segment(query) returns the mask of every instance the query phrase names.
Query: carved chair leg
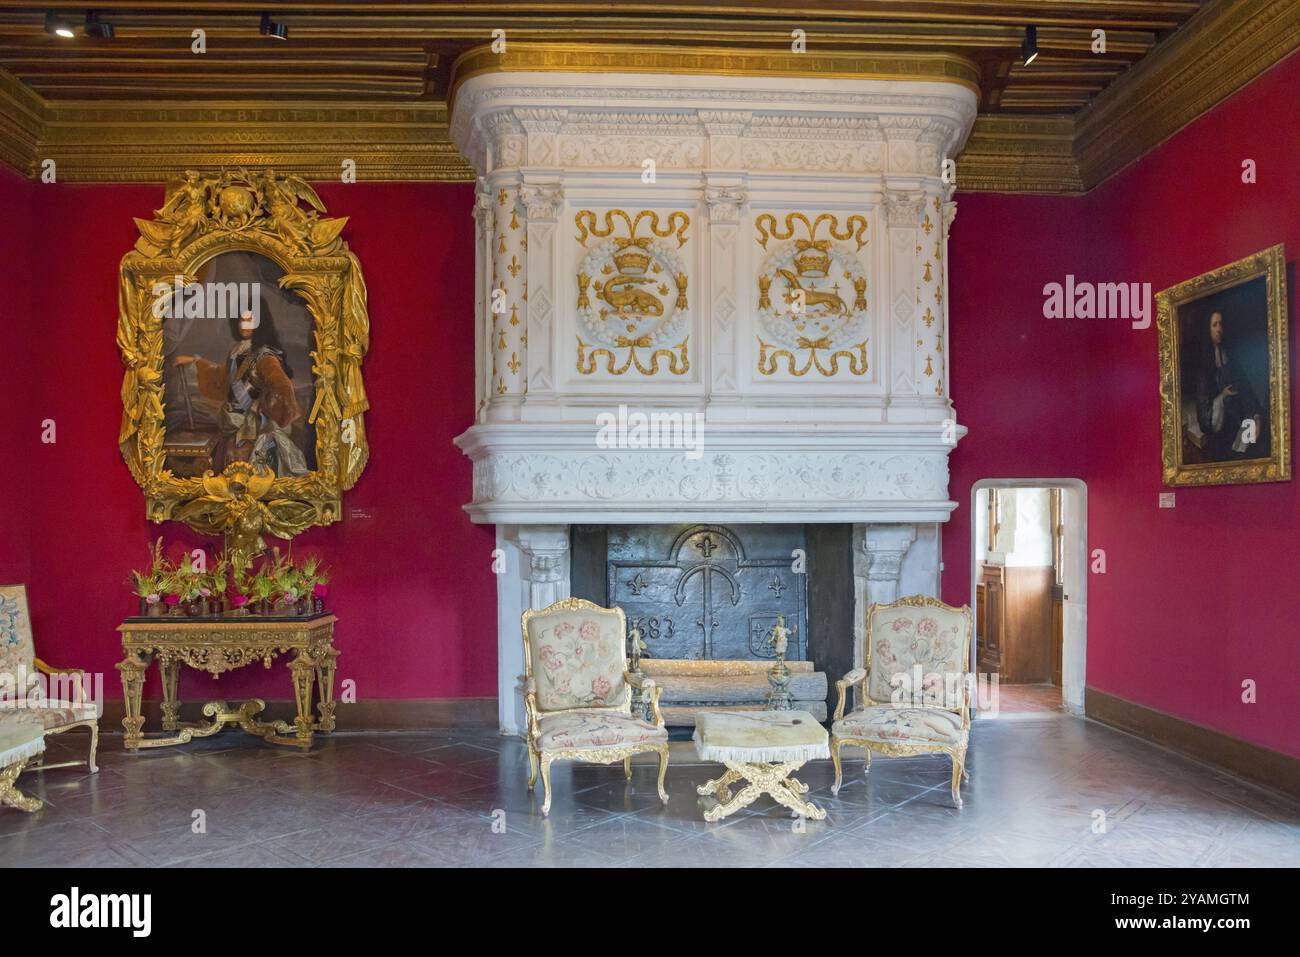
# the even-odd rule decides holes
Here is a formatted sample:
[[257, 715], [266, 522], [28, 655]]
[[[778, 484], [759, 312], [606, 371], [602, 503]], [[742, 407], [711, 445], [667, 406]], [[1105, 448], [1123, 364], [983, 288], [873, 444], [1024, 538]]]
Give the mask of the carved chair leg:
[[838, 738], [832, 735], [830, 739], [830, 748], [834, 769], [834, 782], [831, 790], [833, 795], [838, 795], [840, 789], [842, 784], [842, 772], [840, 752], [841, 743]]
[[872, 757], [870, 748], [864, 747], [863, 772], [864, 777], [867, 776], [870, 770], [871, 758]]
[[528, 752], [530, 770], [527, 787], [529, 791], [533, 790], [537, 781], [538, 771], [538, 755], [529, 743]]
[[659, 767], [657, 784], [658, 790], [662, 803], [667, 804], [669, 799], [665, 787], [665, 779], [669, 758], [669, 747], [665, 744], [659, 749]]
[[963, 807], [963, 803], [960, 793], [960, 787], [963, 773], [964, 757], [964, 753], [960, 754], [953, 753], [952, 758], [952, 767], [951, 790], [952, 795], [955, 806], [959, 809]]
[[19, 791], [15, 785], [16, 779], [28, 762], [24, 760], [0, 770], [0, 805], [12, 806], [29, 813], [35, 812], [41, 808], [43, 803], [40, 799], [28, 796]]
[[552, 798], [550, 773], [553, 756], [545, 753], [541, 755], [541, 776], [543, 784], [544, 798], [542, 809], [543, 816], [548, 816]]
[[630, 780], [632, 776], [631, 760], [630, 756], [624, 758], [623, 762], [625, 775], [625, 779]]
[[90, 742], [88, 758], [88, 767], [89, 773], [96, 773], [99, 771], [96, 761], [99, 733], [98, 722], [96, 721], [89, 724], [90, 736]]

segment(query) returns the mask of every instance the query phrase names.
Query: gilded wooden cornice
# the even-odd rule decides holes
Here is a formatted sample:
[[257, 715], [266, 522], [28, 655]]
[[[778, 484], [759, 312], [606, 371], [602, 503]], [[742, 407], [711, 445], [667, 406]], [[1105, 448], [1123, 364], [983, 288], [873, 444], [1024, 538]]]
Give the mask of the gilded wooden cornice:
[[1074, 146], [1084, 184], [1091, 188], [1131, 163], [1300, 47], [1300, 4], [1295, 0], [1212, 0], [1167, 41], [1154, 49], [1075, 117]]
[[647, 73], [651, 74], [806, 77], [848, 80], [929, 80], [962, 84], [980, 95], [980, 67], [965, 56], [945, 53], [886, 52], [866, 54], [836, 52], [795, 54], [787, 50], [612, 44], [514, 43], [498, 54], [488, 44], [466, 51], [453, 64], [452, 90], [447, 101], [454, 104], [456, 87], [470, 77], [491, 72]]
[[[0, 160], [28, 177], [38, 173], [42, 159], [54, 158], [61, 182], [163, 182], [184, 168], [290, 168], [311, 180], [335, 179], [345, 158], [356, 160], [358, 180], [467, 181], [473, 172], [449, 140], [447, 107], [440, 97], [415, 101], [179, 101], [46, 99], [0, 69]], [[981, 114], [958, 164], [959, 189], [1076, 194], [1099, 184], [1300, 47], [1300, 4], [1293, 0], [1213, 0], [1120, 76], [1075, 116], [998, 112]], [[541, 43], [512, 40], [504, 58], [478, 48], [461, 55], [454, 70], [457, 79], [485, 69], [633, 70], [840, 76], [926, 76], [979, 85], [972, 62], [954, 53], [916, 54], [901, 45], [930, 29], [922, 49], [960, 49], [963, 30], [986, 44], [1017, 26], [997, 17], [906, 25], [865, 19], [850, 26], [876, 39], [865, 46], [829, 25], [813, 53], [796, 55], [760, 45], [770, 24], [742, 20], [737, 26], [755, 45], [705, 48], [670, 45], [701, 38], [699, 21], [655, 21], [629, 7], [626, 21], [660, 33], [626, 31], [624, 47], [593, 42]], [[449, 8], [428, 9], [422, 30], [430, 36], [482, 36], [481, 23], [451, 23]], [[518, 8], [524, 38], [564, 37], [542, 14]], [[1128, 32], [1157, 26], [1140, 18], [1115, 29], [1114, 42], [1141, 50], [1140, 36]], [[343, 25], [316, 19], [293, 26], [297, 37], [324, 37]], [[150, 21], [134, 25], [124, 9], [123, 34], [164, 30]], [[1051, 25], [1045, 12], [1040, 42], [1053, 30], [1075, 29], [1089, 18]], [[358, 37], [388, 37], [387, 26], [377, 23]], [[588, 37], [576, 23], [567, 39]], [[1056, 46], [1070, 47], [1064, 34]]]
[[134, 104], [116, 101], [45, 101], [43, 134], [37, 148], [38, 156], [55, 158], [61, 182], [163, 182], [181, 169], [233, 167], [291, 169], [308, 180], [338, 180], [345, 160], [354, 160], [358, 181], [458, 181], [472, 179], [472, 172], [448, 139], [446, 107], [439, 103], [384, 105], [353, 103], [240, 103]]
[[31, 176], [34, 172], [36, 152], [43, 130], [44, 107], [40, 97], [6, 71], [0, 69], [0, 161], [13, 168], [25, 176]]
[[983, 191], [1072, 194], [1083, 193], [1084, 187], [1073, 152], [1073, 120], [1068, 117], [1003, 114], [979, 115], [957, 164], [956, 185], [960, 191]]

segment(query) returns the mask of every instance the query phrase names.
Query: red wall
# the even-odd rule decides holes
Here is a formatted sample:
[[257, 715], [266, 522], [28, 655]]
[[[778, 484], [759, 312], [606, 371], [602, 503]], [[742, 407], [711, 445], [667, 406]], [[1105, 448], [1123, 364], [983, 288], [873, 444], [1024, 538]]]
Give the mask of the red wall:
[[[972, 430], [953, 455], [951, 496], [961, 503], [945, 533], [945, 594], [949, 601], [969, 601], [970, 484], [984, 477], [1059, 476], [1084, 478], [1089, 490], [1089, 549], [1105, 549], [1108, 573], [1090, 578], [1086, 678], [1089, 687], [1300, 757], [1300, 628], [1295, 615], [1300, 589], [1300, 510], [1296, 482], [1177, 490], [1175, 510], [1159, 510], [1161, 447], [1156, 328], [1133, 330], [1125, 320], [1041, 319], [1043, 284], [1063, 281], [1066, 273], [1095, 281], [1151, 282], [1153, 292], [1283, 241], [1290, 261], [1289, 326], [1295, 326], [1294, 258], [1300, 247], [1300, 155], [1295, 130], [1267, 119], [1294, 115], [1294, 91], [1300, 87], [1300, 57], [1292, 57], [1086, 197], [1064, 199], [962, 194], [952, 236], [951, 321], [953, 396], [959, 420]], [[1242, 184], [1242, 160], [1257, 161], [1258, 183]], [[1243, 679], [1258, 683], [1258, 703], [1241, 703]]]
[[[1300, 757], [1300, 506], [1296, 481], [1264, 485], [1177, 489], [1174, 510], [1156, 509], [1161, 484], [1158, 370], [1155, 328], [1140, 333], [1104, 322], [1094, 344], [1096, 366], [1108, 374], [1094, 386], [1088, 441], [1092, 502], [1090, 545], [1107, 549], [1109, 574], [1093, 577], [1090, 590], [1088, 677], [1095, 688]], [[1295, 117], [1296, 90], [1300, 88], [1300, 57], [1292, 57], [1089, 196], [1088, 216], [1105, 240], [1094, 245], [1094, 270], [1113, 278], [1149, 281], [1156, 291], [1281, 242], [1286, 244], [1289, 263], [1288, 327], [1295, 329], [1294, 261], [1300, 250], [1300, 138], [1293, 123], [1276, 120]], [[1243, 679], [1258, 683], [1258, 703], [1241, 703]], [[1258, 183], [1242, 184], [1242, 160], [1257, 162]], [[1292, 331], [1290, 408], [1295, 415], [1295, 335]]]
[[0, 436], [5, 439], [0, 458], [0, 585], [25, 581], [30, 573], [30, 510], [26, 505], [30, 456], [20, 454], [20, 441], [39, 440], [40, 422], [43, 417], [28, 390], [15, 387], [23, 375], [23, 366], [31, 360], [38, 321], [31, 311], [31, 232], [33, 221], [31, 185], [9, 169], [0, 166], [0, 206], [5, 224], [0, 231], [0, 327], [4, 332], [9, 360], [4, 375], [6, 385], [0, 393]]
[[[339, 676], [356, 680], [358, 698], [427, 698], [495, 694], [495, 583], [491, 571], [492, 529], [473, 526], [460, 508], [470, 497], [470, 464], [450, 441], [472, 422], [473, 361], [459, 332], [473, 320], [471, 187], [434, 184], [324, 184], [318, 190], [331, 214], [352, 216], [344, 235], [361, 260], [369, 291], [372, 347], [363, 369], [373, 409], [366, 417], [372, 460], [345, 502], [345, 509], [366, 508], [373, 516], [311, 531], [295, 540], [294, 549], [318, 552], [333, 570], [330, 602], [338, 617]], [[122, 368], [115, 346], [117, 265], [136, 237], [132, 216], [148, 217], [164, 198], [160, 187], [16, 184], [7, 176], [0, 189], [29, 190], [35, 218], [33, 305], [28, 314], [38, 322], [39, 347], [9, 370], [32, 407], [18, 430], [31, 525], [28, 569], [18, 565], [9, 576], [27, 579], [39, 654], [47, 660], [104, 672], [110, 696], [119, 688], [113, 664], [121, 658], [115, 627], [134, 605], [126, 581], [129, 569], [144, 563], [149, 542], [161, 532], [177, 554], [182, 542], [205, 542], [181, 525], [154, 526], [144, 520], [143, 498], [117, 451]], [[250, 669], [221, 678], [223, 695], [290, 698], [290, 686], [282, 666], [269, 673]], [[57, 419], [58, 444], [42, 445], [31, 417]], [[193, 673], [181, 679], [186, 686], [211, 696], [210, 680]]]

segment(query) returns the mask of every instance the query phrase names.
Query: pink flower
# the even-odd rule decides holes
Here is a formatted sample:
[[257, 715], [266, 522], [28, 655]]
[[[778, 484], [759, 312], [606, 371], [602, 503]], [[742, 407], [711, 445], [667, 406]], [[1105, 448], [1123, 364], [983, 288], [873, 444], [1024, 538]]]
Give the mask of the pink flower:
[[896, 632], [911, 629], [912, 625], [912, 620], [907, 618], [901, 618], [894, 621], [892, 625], [893, 632]]
[[163, 599], [166, 604], [171, 605], [177, 605], [180, 601], [180, 596], [177, 594], [168, 594]]
[[145, 599], [147, 604], [156, 604], [160, 600], [160, 596], [156, 593], [148, 595]]
[[593, 692], [598, 700], [603, 702], [611, 690], [611, 684], [608, 679], [602, 676], [599, 676], [592, 681], [591, 686]]
[[318, 583], [313, 586], [313, 593], [315, 597], [323, 599], [327, 596], [328, 592], [327, 586], [322, 583]]
[[199, 589], [201, 596], [205, 598], [211, 597], [211, 592], [208, 588], [204, 587]]
[[234, 606], [238, 607], [242, 606], [248, 602], [248, 596], [240, 594], [236, 594], [231, 598], [231, 602]]
[[922, 635], [926, 637], [934, 637], [938, 631], [937, 623], [935, 619], [927, 618], [922, 618], [917, 627], [917, 631]]
[[584, 621], [580, 627], [580, 636], [583, 640], [592, 641], [596, 640], [599, 634], [599, 630], [597, 624], [592, 621]]

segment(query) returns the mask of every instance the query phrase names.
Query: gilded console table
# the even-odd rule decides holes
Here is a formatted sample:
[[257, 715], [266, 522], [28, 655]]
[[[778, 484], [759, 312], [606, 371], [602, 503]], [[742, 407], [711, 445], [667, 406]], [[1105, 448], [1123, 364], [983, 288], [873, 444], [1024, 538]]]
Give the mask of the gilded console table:
[[[333, 732], [335, 725], [334, 677], [337, 652], [332, 643], [335, 617], [329, 613], [305, 618], [215, 619], [133, 618], [119, 625], [125, 658], [116, 666], [121, 672], [125, 700], [124, 745], [129, 750], [187, 743], [195, 737], [208, 737], [231, 723], [272, 743], [309, 749], [315, 732]], [[275, 657], [292, 652], [289, 663], [297, 714], [294, 722], [259, 720], [257, 716], [266, 707], [262, 699], [252, 699], [231, 710], [225, 701], [211, 701], [202, 710], [208, 721], [195, 724], [179, 722], [178, 680], [181, 664], [214, 676], [261, 661], [268, 669]], [[153, 658], [157, 660], [162, 681], [162, 722], [164, 731], [177, 733], [166, 737], [144, 738], [141, 698], [145, 674]], [[318, 691], [318, 720], [312, 717], [313, 691]]]

